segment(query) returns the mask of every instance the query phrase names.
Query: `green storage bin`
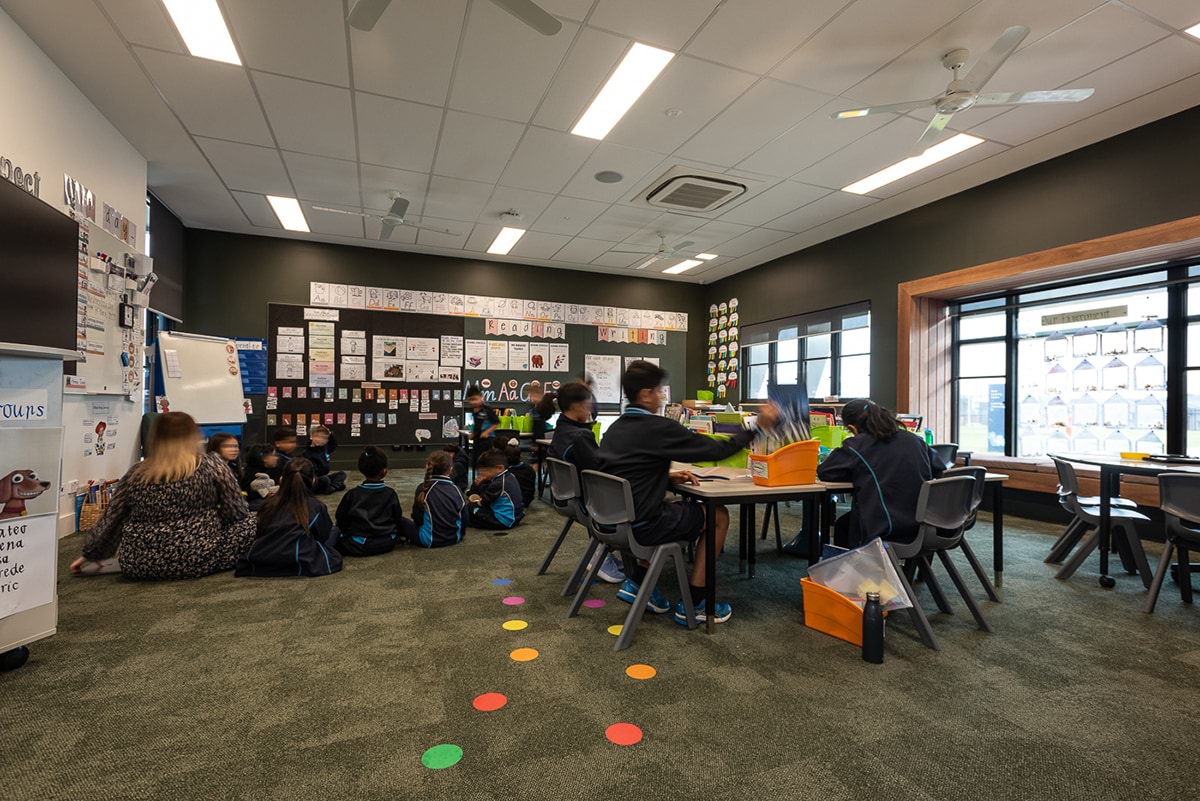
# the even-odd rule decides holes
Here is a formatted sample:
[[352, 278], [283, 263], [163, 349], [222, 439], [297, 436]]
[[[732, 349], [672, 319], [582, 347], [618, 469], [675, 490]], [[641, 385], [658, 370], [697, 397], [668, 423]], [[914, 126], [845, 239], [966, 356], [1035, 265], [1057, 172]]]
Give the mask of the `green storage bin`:
[[601, 425], [599, 421], [597, 421], [592, 424], [592, 429], [595, 440], [598, 446], [601, 440]]
[[840, 426], [816, 426], [811, 429], [812, 438], [818, 440], [822, 446], [831, 450], [841, 446], [843, 441], [851, 436], [849, 430]]
[[714, 394], [712, 391], [700, 390], [696, 394], [696, 399], [703, 402], [712, 403], [714, 400]]
[[745, 416], [739, 412], [717, 412], [713, 414], [716, 423], [723, 424], [741, 424]]
[[[702, 467], [729, 467], [737, 469], [748, 469], [749, 457], [749, 449], [742, 449], [742, 450], [720, 461], [701, 462], [697, 462], [696, 465]], [[727, 440], [731, 438], [728, 434], [702, 434], [715, 439]]]

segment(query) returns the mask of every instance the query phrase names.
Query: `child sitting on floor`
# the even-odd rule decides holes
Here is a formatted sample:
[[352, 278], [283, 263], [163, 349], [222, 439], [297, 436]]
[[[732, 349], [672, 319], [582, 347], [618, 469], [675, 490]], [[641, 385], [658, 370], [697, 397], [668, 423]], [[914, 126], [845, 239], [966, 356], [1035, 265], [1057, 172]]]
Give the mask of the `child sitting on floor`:
[[347, 474], [343, 471], [331, 471], [331, 454], [337, 449], [338, 445], [336, 438], [329, 428], [322, 426], [314, 426], [310, 431], [310, 440], [302, 454], [313, 463], [317, 479], [314, 491], [316, 495], [329, 494], [345, 489]]
[[257, 536], [246, 555], [239, 560], [235, 570], [235, 576], [250, 577], [323, 576], [339, 571], [342, 566], [342, 557], [335, 547], [337, 534], [325, 505], [311, 494], [315, 476], [312, 464], [306, 459], [296, 459], [288, 462], [284, 470], [279, 491], [264, 502], [257, 516]]
[[276, 493], [279, 487], [269, 474], [277, 467], [279, 459], [272, 445], [258, 444], [251, 447], [247, 455], [246, 466], [240, 484], [242, 491], [247, 497], [247, 501], [250, 511], [257, 512], [266, 498]]
[[409, 542], [428, 548], [448, 546], [460, 542], [465, 531], [468, 516], [466, 503], [462, 493], [451, 477], [455, 466], [455, 460], [452, 454], [445, 450], [432, 452], [427, 460], [424, 481], [418, 486], [413, 505], [413, 518], [418, 535]]
[[289, 427], [276, 428], [273, 434], [274, 453], [276, 458], [275, 465], [269, 469], [268, 474], [276, 483], [280, 485], [283, 472], [297, 446], [297, 433], [295, 428]]
[[363, 483], [349, 490], [338, 505], [335, 516], [336, 529], [339, 533], [337, 547], [346, 556], [371, 556], [390, 552], [399, 540], [412, 540], [416, 532], [413, 522], [403, 516], [403, 511], [395, 490], [382, 483], [388, 471], [388, 459], [383, 450], [368, 446], [358, 458], [358, 468], [365, 478]]
[[491, 449], [480, 455], [477, 469], [478, 474], [470, 496], [470, 524], [475, 527], [494, 530], [499, 536], [519, 524], [524, 515], [524, 506], [516, 477], [507, 470], [507, 458], [503, 450]]
[[519, 445], [509, 444], [505, 449], [506, 458], [508, 467], [508, 472], [516, 478], [520, 491], [523, 507], [528, 508], [533, 502], [537, 493], [537, 476], [533, 468], [522, 460], [522, 452]]

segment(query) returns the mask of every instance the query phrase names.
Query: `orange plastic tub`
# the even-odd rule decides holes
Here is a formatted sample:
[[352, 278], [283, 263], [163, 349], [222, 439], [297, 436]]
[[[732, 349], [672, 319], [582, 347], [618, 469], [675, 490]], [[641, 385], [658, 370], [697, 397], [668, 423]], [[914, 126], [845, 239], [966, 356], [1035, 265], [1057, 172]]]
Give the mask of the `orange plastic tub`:
[[820, 444], [818, 440], [808, 440], [794, 443], [765, 456], [750, 454], [750, 468], [754, 483], [758, 485], [772, 487], [815, 483]]
[[806, 578], [800, 578], [803, 596], [804, 621], [806, 626], [862, 647], [862, 610], [852, 600], [822, 585], [817, 584]]

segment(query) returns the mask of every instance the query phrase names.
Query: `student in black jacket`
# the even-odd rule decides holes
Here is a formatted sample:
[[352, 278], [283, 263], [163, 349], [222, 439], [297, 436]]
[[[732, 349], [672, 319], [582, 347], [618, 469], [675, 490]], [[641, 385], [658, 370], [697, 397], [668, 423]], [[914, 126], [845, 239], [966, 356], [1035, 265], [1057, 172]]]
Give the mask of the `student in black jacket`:
[[855, 487], [853, 509], [835, 522], [835, 542], [842, 547], [856, 547], [876, 537], [910, 542], [916, 535], [917, 527], [915, 519], [917, 500], [924, 482], [941, 476], [944, 470], [941, 460], [923, 439], [904, 430], [892, 412], [868, 400], [852, 400], [842, 408], [842, 421], [854, 434], [827, 456], [818, 468], [818, 478], [824, 481], [853, 483]]
[[278, 465], [279, 459], [273, 445], [257, 444], [249, 448], [240, 488], [246, 496], [250, 511], [257, 512], [266, 498], [278, 491], [278, 485], [270, 475]]
[[532, 467], [523, 461], [522, 452], [519, 445], [509, 444], [504, 449], [508, 467], [508, 472], [516, 478], [519, 487], [523, 505], [527, 509], [533, 502], [537, 493], [537, 478], [536, 473]]
[[413, 505], [413, 517], [417, 532], [416, 538], [409, 540], [413, 544], [428, 548], [435, 548], [452, 545], [461, 541], [468, 523], [468, 508], [462, 492], [450, 478], [454, 467], [454, 460], [448, 451], [432, 452], [427, 461], [424, 481], [418, 486]]
[[336, 532], [325, 505], [311, 494], [315, 476], [311, 463], [304, 458], [290, 461], [285, 467], [279, 491], [264, 502], [257, 515], [257, 535], [247, 554], [239, 560], [235, 570], [235, 576], [262, 577], [317, 577], [331, 574], [342, 569], [342, 558], [335, 546]]
[[240, 445], [235, 435], [225, 432], [221, 432], [212, 435], [209, 439], [206, 448], [206, 452], [216, 453], [228, 466], [240, 486], [242, 479], [242, 470], [239, 462], [240, 452]]
[[395, 491], [382, 482], [388, 471], [388, 460], [385, 452], [374, 447], [367, 447], [358, 458], [358, 469], [365, 479], [362, 484], [349, 490], [342, 498], [335, 513], [335, 522], [338, 533], [337, 547], [343, 554], [353, 556], [371, 556], [391, 552], [399, 540], [413, 540], [417, 531], [414, 522], [404, 517], [402, 507]]
[[313, 463], [317, 480], [314, 490], [315, 494], [329, 494], [345, 489], [347, 474], [343, 471], [331, 471], [331, 456], [338, 446], [336, 437], [326, 426], [314, 426], [310, 431], [310, 440], [302, 455]]
[[[631, 486], [636, 517], [632, 532], [640, 544], [653, 546], [667, 542], [700, 540], [690, 581], [691, 594], [698, 620], [706, 623], [710, 615], [718, 623], [728, 620], [733, 611], [728, 603], [717, 601], [714, 611], [705, 608], [705, 549], [702, 536], [705, 529], [705, 513], [702, 505], [690, 503], [665, 503], [665, 496], [669, 483], [699, 483], [692, 473], [670, 473], [670, 462], [720, 461], [745, 448], [756, 437], [756, 432], [744, 429], [726, 440], [714, 439], [688, 430], [676, 422], [661, 416], [662, 400], [661, 387], [666, 374], [658, 365], [640, 360], [629, 364], [622, 377], [622, 386], [628, 402], [626, 410], [609, 428], [601, 444], [600, 453], [606, 472], [628, 480]], [[618, 598], [632, 603], [645, 576], [645, 565], [640, 565], [618, 591]], [[728, 529], [729, 515], [725, 507], [717, 507], [715, 523], [715, 552], [720, 553]], [[770, 405], [759, 414], [759, 425], [770, 429], [778, 420], [778, 410]], [[655, 589], [647, 608], [658, 613], [669, 611], [670, 603]], [[682, 625], [687, 625], [682, 599], [675, 608], [675, 620]]]
[[517, 478], [507, 470], [507, 458], [503, 450], [491, 449], [480, 456], [477, 470], [478, 474], [468, 499], [470, 503], [470, 524], [475, 527], [493, 530], [501, 534], [518, 525], [524, 516], [524, 507]]
[[466, 392], [465, 400], [468, 411], [472, 419], [472, 427], [470, 433], [472, 441], [472, 464], [478, 465], [480, 456], [491, 448], [495, 430], [499, 427], [499, 418], [495, 410], [485, 404], [482, 392], [479, 387], [472, 385]]
[[442, 449], [451, 455], [452, 459], [451, 472], [447, 475], [460, 491], [465, 493], [468, 485], [470, 467], [469, 458], [464, 449], [455, 444], [447, 444]]
[[289, 427], [276, 428], [273, 434], [273, 441], [276, 459], [275, 466], [269, 469], [268, 474], [276, 483], [280, 483], [283, 473], [297, 446], [297, 434], [295, 428]]

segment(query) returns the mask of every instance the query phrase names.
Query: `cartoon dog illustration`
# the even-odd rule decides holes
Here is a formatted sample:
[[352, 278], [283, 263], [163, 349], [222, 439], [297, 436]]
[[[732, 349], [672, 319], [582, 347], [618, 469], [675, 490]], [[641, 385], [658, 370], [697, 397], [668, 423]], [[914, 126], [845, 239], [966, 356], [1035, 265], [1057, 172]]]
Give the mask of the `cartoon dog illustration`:
[[0, 520], [22, 517], [27, 515], [26, 502], [41, 495], [51, 486], [50, 482], [39, 481], [36, 473], [31, 470], [16, 470], [0, 479], [0, 504], [4, 504], [0, 510]]

